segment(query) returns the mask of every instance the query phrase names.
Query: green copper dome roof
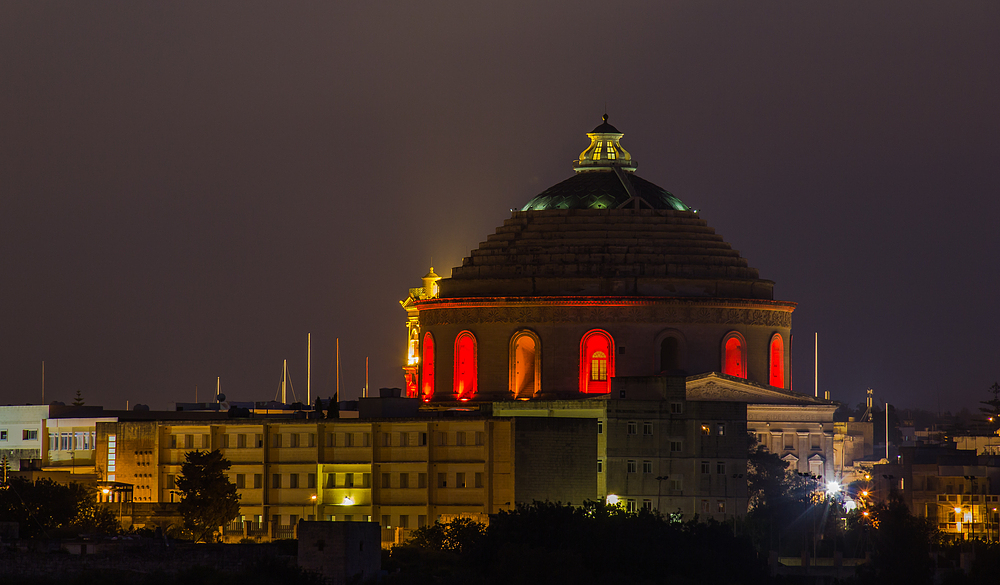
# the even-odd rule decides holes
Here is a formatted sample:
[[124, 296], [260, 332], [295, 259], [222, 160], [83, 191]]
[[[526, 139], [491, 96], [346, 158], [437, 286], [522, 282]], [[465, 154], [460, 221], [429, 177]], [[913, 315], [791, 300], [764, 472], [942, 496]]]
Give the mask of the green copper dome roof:
[[630, 189], [651, 208], [684, 211], [689, 209], [682, 201], [664, 189], [631, 173], [603, 172], [582, 172], [547, 189], [535, 197], [523, 207], [521, 211], [563, 209], [617, 209], [631, 199]]

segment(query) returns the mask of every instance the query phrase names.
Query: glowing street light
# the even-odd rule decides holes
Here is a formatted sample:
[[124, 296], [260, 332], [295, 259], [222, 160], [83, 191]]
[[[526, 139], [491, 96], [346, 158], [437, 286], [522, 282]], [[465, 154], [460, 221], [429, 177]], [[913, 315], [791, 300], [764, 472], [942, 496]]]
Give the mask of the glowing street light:
[[613, 494], [609, 494], [606, 499], [607, 504], [613, 506], [618, 505], [619, 501], [619, 497], [617, 495]]
[[826, 488], [828, 495], [834, 495], [840, 493], [841, 489], [840, 483], [835, 481], [831, 481], [827, 483]]

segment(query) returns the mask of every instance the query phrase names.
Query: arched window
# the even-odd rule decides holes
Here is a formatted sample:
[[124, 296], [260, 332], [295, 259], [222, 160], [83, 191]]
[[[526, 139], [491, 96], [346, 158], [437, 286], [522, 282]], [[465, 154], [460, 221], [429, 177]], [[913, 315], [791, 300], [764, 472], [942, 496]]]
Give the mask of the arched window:
[[746, 378], [746, 342], [742, 335], [738, 332], [733, 331], [727, 334], [723, 340], [722, 348], [723, 352], [722, 367], [722, 373], [735, 377]]
[[777, 387], [784, 388], [784, 346], [782, 338], [779, 333], [775, 333], [772, 337], [770, 345], [769, 356], [769, 373], [770, 371], [769, 381], [770, 385]]
[[614, 343], [612, 337], [604, 330], [593, 330], [584, 335], [581, 341], [580, 376], [580, 392], [589, 394], [594, 393], [610, 393], [610, 378], [614, 378]]
[[454, 394], [459, 401], [466, 401], [474, 398], [477, 390], [477, 354], [476, 339], [470, 331], [463, 331], [458, 334], [455, 341], [454, 384]]
[[421, 348], [421, 380], [420, 389], [421, 399], [425, 402], [429, 402], [433, 396], [434, 392], [435, 364], [435, 356], [434, 341], [430, 332], [426, 332], [424, 336]]
[[660, 345], [660, 372], [665, 373], [681, 369], [680, 368], [679, 343], [676, 337], [669, 336], [663, 339]]
[[536, 334], [527, 330], [516, 332], [511, 339], [510, 348], [509, 381], [511, 396], [516, 399], [528, 399], [534, 397], [540, 390], [540, 340]]

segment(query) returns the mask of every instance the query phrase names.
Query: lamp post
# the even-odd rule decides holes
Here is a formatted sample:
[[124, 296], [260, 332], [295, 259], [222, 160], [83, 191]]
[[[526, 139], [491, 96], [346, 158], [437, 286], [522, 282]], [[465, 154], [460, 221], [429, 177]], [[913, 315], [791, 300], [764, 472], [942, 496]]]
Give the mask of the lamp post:
[[657, 513], [660, 514], [661, 512], [661, 502], [662, 486], [662, 482], [669, 479], [669, 475], [662, 476], [658, 476], [654, 478], [658, 483]]
[[313, 505], [314, 511], [313, 519], [318, 521], [318, 499], [317, 494], [311, 494], [310, 498]]

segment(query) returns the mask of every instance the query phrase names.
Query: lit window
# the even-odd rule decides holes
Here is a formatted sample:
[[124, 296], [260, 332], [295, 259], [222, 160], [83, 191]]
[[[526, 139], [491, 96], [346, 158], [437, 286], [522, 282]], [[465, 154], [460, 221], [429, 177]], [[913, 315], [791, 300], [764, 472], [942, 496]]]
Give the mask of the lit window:
[[647, 460], [648, 461], [643, 461], [643, 473], [646, 474], [651, 474], [652, 472], [652, 462]]
[[461, 401], [466, 401], [475, 397], [477, 389], [477, 354], [476, 339], [470, 331], [461, 331], [456, 338], [455, 347], [454, 382], [454, 392], [457, 399]]
[[602, 146], [603, 142], [597, 142], [597, 145], [594, 152], [593, 156], [593, 160], [598, 160], [601, 158], [601, 154]]
[[627, 434], [632, 435], [638, 434], [637, 433], [637, 423], [633, 421], [629, 421], [627, 424]]
[[783, 341], [781, 335], [776, 333], [771, 339], [770, 348], [770, 372], [769, 383], [771, 386], [785, 388], [784, 379], [784, 356]]
[[743, 336], [739, 333], [734, 331], [727, 334], [723, 341], [723, 354], [722, 373], [735, 377], [746, 378], [746, 345]]
[[617, 155], [616, 156], [616, 151], [612, 142], [609, 142], [607, 146], [607, 159], [611, 160], [615, 160]]
[[630, 473], [636, 473], [637, 469], [636, 461], [634, 460], [628, 460], [627, 463], [627, 472]]
[[614, 354], [613, 350], [614, 344], [613, 340], [607, 332], [602, 330], [592, 330], [583, 336], [581, 343], [580, 368], [580, 393], [606, 393], [610, 391], [609, 380], [615, 376]]
[[591, 364], [590, 381], [607, 381], [607, 357], [603, 352], [597, 351], [591, 356]]
[[726, 435], [725, 434], [725, 424], [723, 423], [719, 423], [715, 426], [717, 427], [717, 435], [722, 436]]
[[725, 501], [723, 500], [717, 500], [717, 512], [720, 513], [725, 513]]

